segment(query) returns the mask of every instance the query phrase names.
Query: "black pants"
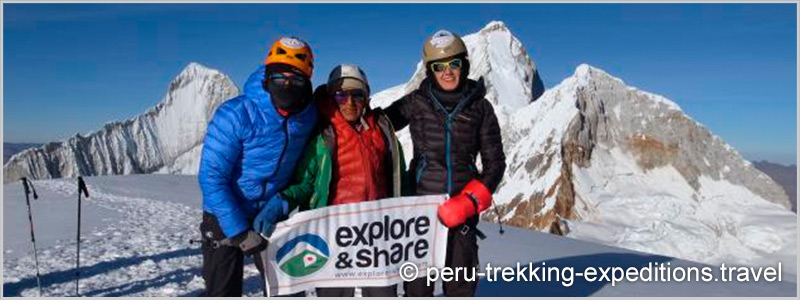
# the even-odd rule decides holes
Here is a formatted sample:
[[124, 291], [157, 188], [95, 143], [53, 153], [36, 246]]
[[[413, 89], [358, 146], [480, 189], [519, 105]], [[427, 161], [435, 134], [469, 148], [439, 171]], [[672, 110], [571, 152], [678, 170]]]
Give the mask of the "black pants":
[[[244, 253], [237, 247], [223, 246], [214, 246], [212, 241], [218, 241], [225, 238], [216, 218], [211, 213], [204, 212], [200, 230], [203, 237], [202, 249], [203, 255], [203, 278], [205, 282], [205, 291], [199, 295], [203, 297], [242, 297]], [[255, 255], [256, 265], [259, 270], [263, 274], [262, 266], [259, 256]], [[290, 296], [303, 296], [306, 294], [302, 292]]]
[[[363, 297], [397, 297], [397, 285], [391, 285], [393, 286], [379, 287], [361, 287]], [[355, 288], [316, 288], [317, 296], [320, 297], [354, 297], [355, 293]]]
[[[445, 266], [452, 268], [460, 267], [464, 268], [473, 267], [477, 268], [479, 263], [476, 229], [475, 225], [469, 226], [464, 225], [448, 230], [447, 251], [445, 261]], [[461, 272], [459, 277], [449, 282], [442, 282], [445, 296], [455, 296], [470, 297], [474, 296], [477, 286], [478, 277], [475, 275], [475, 281], [467, 281], [464, 277], [464, 272]], [[410, 282], [404, 282], [405, 297], [433, 297], [435, 285], [428, 286], [426, 277], [422, 277]]]

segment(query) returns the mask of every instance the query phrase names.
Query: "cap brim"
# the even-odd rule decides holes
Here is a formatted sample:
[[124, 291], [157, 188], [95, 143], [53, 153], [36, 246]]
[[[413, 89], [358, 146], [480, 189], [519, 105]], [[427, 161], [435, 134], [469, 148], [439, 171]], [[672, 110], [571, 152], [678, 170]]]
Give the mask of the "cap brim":
[[344, 78], [329, 86], [331, 91], [342, 90], [354, 90], [359, 89], [365, 92], [365, 93], [369, 93], [369, 89], [366, 84], [359, 80], [352, 78]]

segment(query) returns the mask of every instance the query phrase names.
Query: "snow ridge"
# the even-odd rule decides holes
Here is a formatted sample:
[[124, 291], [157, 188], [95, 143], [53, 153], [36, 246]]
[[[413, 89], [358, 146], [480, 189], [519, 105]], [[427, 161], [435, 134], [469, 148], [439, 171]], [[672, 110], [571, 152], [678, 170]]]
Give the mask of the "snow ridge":
[[219, 104], [237, 95], [239, 91], [228, 77], [216, 70], [210, 69], [197, 63], [190, 63], [170, 84], [167, 92], [162, 101], [142, 114], [124, 121], [107, 123], [99, 130], [90, 133], [85, 136], [77, 134], [64, 141], [48, 143], [39, 148], [28, 149], [12, 157], [4, 167], [4, 182], [11, 182], [25, 176], [35, 179], [70, 177], [81, 175], [105, 175], [162, 172], [175, 173], [197, 173], [197, 160], [184, 158], [187, 153], [194, 155], [199, 153], [207, 124], [210, 120], [214, 111]]

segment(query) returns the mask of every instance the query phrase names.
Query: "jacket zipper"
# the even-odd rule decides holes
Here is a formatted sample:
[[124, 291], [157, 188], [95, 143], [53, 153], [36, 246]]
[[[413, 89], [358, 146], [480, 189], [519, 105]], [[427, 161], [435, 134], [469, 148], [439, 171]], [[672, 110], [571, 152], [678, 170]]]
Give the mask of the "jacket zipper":
[[423, 154], [421, 161], [418, 165], [416, 177], [416, 183], [418, 183], [420, 182], [422, 173], [427, 165], [427, 159]]
[[446, 162], [447, 178], [446, 187], [448, 196], [452, 194], [452, 173], [451, 148], [452, 122], [454, 117], [458, 115], [467, 101], [464, 97], [461, 99], [452, 112], [448, 112], [435, 96], [429, 86], [429, 93], [432, 101], [445, 117], [445, 134]]
[[445, 146], [446, 150], [447, 177], [447, 194], [450, 195], [452, 194], [452, 173], [451, 150], [451, 129], [452, 119], [450, 115], [448, 115], [445, 124], [445, 136], [446, 142]]

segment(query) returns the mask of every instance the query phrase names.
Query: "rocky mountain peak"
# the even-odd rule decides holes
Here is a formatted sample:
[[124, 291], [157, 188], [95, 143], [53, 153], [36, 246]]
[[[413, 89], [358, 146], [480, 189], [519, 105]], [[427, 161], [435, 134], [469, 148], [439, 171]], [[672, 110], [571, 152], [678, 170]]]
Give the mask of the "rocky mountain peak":
[[479, 32], [479, 33], [486, 34], [492, 32], [506, 32], [510, 34], [510, 30], [507, 26], [503, 21], [493, 20], [495, 21], [491, 21], [484, 26]]

